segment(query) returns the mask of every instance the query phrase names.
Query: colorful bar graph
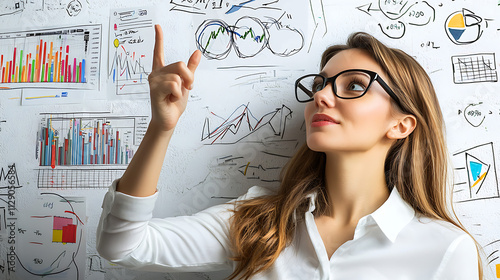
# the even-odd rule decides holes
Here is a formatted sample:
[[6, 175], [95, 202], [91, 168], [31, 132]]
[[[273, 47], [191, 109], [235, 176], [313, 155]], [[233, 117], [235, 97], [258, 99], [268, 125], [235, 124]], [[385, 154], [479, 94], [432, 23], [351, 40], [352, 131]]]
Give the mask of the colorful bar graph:
[[[39, 130], [40, 156], [39, 166], [50, 166], [54, 168], [58, 166], [83, 165], [117, 165], [128, 164], [134, 154], [134, 150], [120, 138], [120, 133], [118, 129], [114, 128], [112, 124], [104, 119], [95, 119], [92, 121], [76, 118], [64, 120], [63, 126], [68, 127], [67, 131], [61, 131], [61, 129], [55, 129], [52, 118], [48, 118]], [[60, 122], [57, 126], [61, 126]]]
[[[33, 68], [27, 59], [23, 61], [23, 54], [24, 50], [15, 48], [12, 55], [12, 60], [6, 60], [4, 65], [4, 55], [1, 56], [0, 63], [0, 72], [2, 75], [0, 79], [3, 83], [19, 83], [40, 82], [45, 83], [50, 82], [73, 83], [85, 83], [86, 79], [85, 74], [85, 59], [78, 60], [74, 56], [71, 64], [64, 65], [64, 61], [69, 61], [71, 58], [69, 44], [64, 47], [65, 52], [57, 51], [53, 54], [53, 42], [50, 42], [50, 50], [47, 52], [47, 43], [40, 39], [40, 44], [35, 47], [40, 52], [33, 54], [28, 52], [27, 56], [36, 55], [36, 60], [33, 61]], [[57, 58], [65, 56], [66, 60], [60, 61]], [[30, 78], [23, 79], [27, 74]], [[28, 73], [24, 74], [25, 70]], [[17, 56], [18, 61], [15, 60]], [[64, 77], [61, 79], [58, 77]]]
[[98, 88], [99, 84], [101, 41], [101, 25], [83, 25], [79, 26], [55, 28], [41, 30], [19, 31], [0, 33], [0, 88], [21, 88], [32, 87], [49, 88], [94, 89]]

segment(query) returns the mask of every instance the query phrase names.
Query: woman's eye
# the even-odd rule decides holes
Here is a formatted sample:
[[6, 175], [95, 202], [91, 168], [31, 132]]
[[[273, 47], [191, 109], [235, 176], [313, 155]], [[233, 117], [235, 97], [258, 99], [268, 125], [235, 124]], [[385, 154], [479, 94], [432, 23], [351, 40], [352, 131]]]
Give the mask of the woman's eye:
[[364, 91], [365, 87], [361, 84], [357, 83], [352, 83], [348, 86], [348, 90], [353, 91]]
[[321, 90], [322, 90], [322, 84], [318, 83], [317, 84], [313, 84], [312, 89], [313, 92], [315, 93]]

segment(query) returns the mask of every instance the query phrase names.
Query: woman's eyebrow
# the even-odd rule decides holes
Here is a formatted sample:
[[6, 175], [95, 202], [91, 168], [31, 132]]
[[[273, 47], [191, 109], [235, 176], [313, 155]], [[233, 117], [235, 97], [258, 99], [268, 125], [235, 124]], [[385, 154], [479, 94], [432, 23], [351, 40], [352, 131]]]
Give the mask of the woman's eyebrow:
[[321, 75], [327, 78], [328, 78], [328, 76], [326, 72], [325, 71], [321, 71], [320, 73], [319, 71], [319, 75]]

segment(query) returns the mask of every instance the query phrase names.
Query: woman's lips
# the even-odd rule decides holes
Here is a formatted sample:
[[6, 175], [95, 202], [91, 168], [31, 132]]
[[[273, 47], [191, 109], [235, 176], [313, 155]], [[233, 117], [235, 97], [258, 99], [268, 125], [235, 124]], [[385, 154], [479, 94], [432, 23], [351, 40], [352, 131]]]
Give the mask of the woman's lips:
[[340, 123], [331, 117], [325, 114], [315, 114], [312, 119], [311, 127], [318, 127], [322, 126], [339, 124]]

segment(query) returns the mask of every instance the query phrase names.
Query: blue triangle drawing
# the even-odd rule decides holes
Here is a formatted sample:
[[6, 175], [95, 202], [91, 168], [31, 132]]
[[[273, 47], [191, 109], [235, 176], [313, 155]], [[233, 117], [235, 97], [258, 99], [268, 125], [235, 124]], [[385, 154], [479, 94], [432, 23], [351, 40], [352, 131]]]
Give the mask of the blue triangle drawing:
[[471, 161], [470, 162], [470, 171], [474, 181], [478, 181], [476, 180], [480, 177], [483, 164], [477, 162]]
[[458, 41], [462, 35], [464, 33], [465, 29], [460, 29], [448, 28], [449, 32], [450, 32], [454, 39]]

